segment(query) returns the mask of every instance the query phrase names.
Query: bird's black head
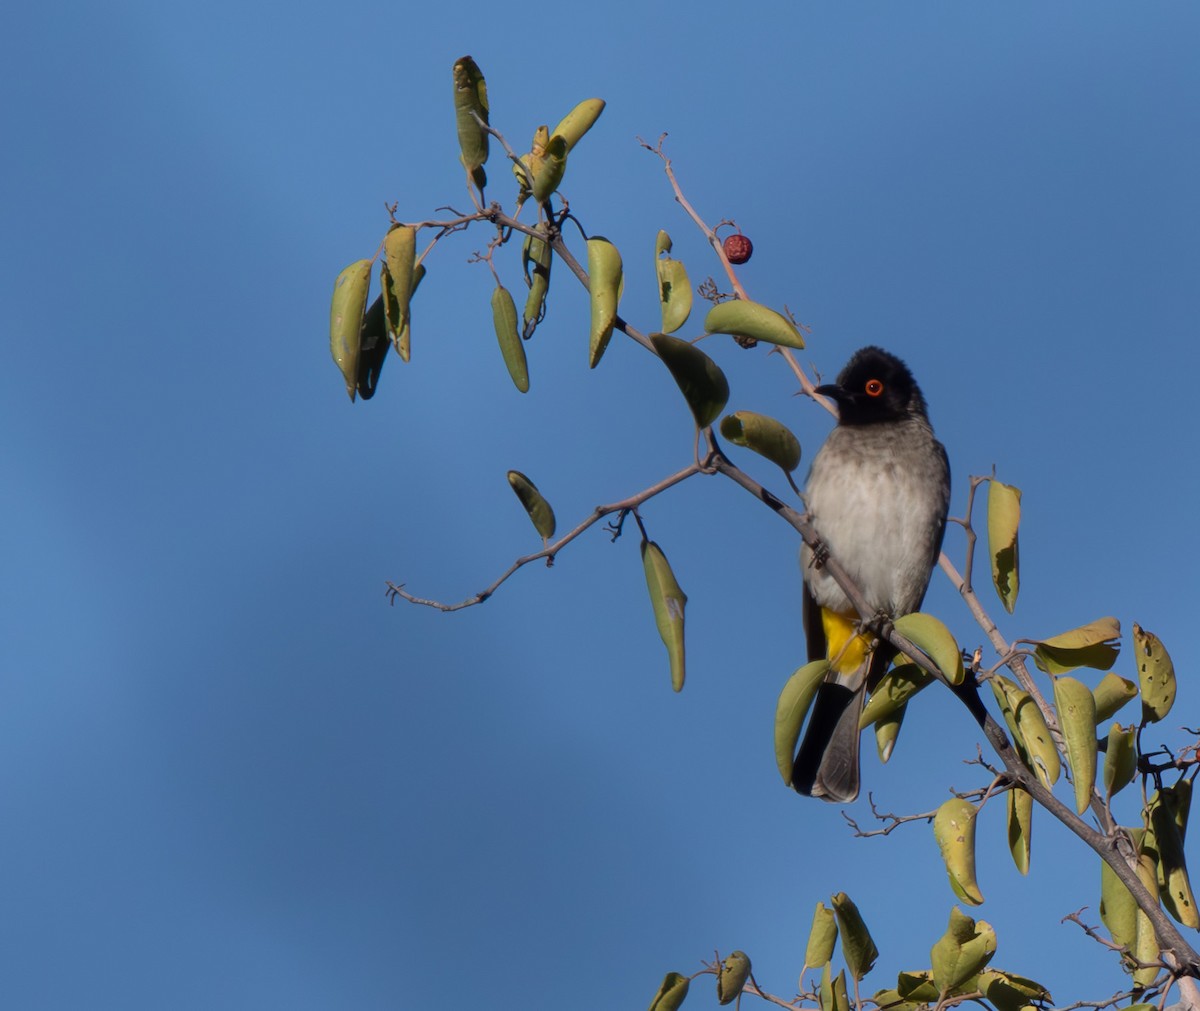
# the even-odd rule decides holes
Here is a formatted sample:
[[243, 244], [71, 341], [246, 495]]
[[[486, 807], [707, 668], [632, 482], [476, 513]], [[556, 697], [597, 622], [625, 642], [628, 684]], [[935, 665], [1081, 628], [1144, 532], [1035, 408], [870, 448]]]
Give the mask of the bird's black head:
[[856, 351], [839, 375], [836, 383], [818, 387], [817, 392], [831, 397], [838, 403], [840, 423], [855, 425], [869, 424], [911, 417], [927, 418], [925, 400], [910, 371], [901, 360], [879, 347], [869, 346]]

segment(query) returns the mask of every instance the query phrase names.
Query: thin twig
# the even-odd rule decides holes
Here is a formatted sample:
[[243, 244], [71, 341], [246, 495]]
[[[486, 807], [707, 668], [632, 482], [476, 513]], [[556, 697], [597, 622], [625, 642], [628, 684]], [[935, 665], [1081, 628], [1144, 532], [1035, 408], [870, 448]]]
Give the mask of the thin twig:
[[386, 592], [392, 604], [399, 597], [411, 603], [427, 606], [445, 612], [461, 610], [484, 602], [508, 579], [521, 568], [540, 559], [546, 559], [548, 564], [552, 564], [557, 553], [604, 517], [616, 513], [633, 510], [650, 499], [688, 478], [701, 472], [700, 466], [694, 463], [636, 494], [618, 502], [596, 507], [592, 513], [567, 534], [538, 552], [518, 558], [495, 580], [487, 588], [457, 603], [449, 604], [417, 596], [404, 589], [404, 584], [388, 583]]
[[[641, 146], [658, 156], [663, 163], [664, 171], [673, 190], [675, 199], [705, 236], [722, 264], [737, 297], [744, 300], [750, 300], [724, 250], [723, 245], [712, 228], [708, 226], [684, 195], [674, 173], [671, 160], [662, 149], [666, 133], [660, 136], [656, 147], [639, 138]], [[789, 348], [777, 347], [771, 350], [779, 353], [788, 364], [806, 394], [836, 418], [838, 409], [829, 399], [816, 392], [816, 386], [800, 366]]]

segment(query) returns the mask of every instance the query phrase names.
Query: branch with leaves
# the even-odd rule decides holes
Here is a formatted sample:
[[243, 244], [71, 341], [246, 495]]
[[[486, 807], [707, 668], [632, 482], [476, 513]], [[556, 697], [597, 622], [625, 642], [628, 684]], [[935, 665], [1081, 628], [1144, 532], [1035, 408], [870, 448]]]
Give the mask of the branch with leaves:
[[[873, 726], [886, 761], [909, 703], [925, 686], [939, 680], [964, 704], [1001, 763], [974, 762], [988, 773], [987, 785], [958, 793], [930, 813], [905, 815], [874, 813], [886, 826], [869, 832], [847, 818], [857, 835], [883, 835], [918, 820], [932, 823], [955, 896], [973, 906], [984, 901], [975, 876], [974, 838], [978, 816], [990, 797], [1004, 797], [1005, 827], [1018, 871], [1028, 870], [1030, 827], [1035, 804], [1067, 827], [1102, 858], [1101, 918], [1134, 983], [1130, 994], [1166, 996], [1178, 981], [1200, 976], [1200, 957], [1175, 925], [1200, 926], [1182, 849], [1200, 743], [1155, 761], [1142, 736], [1170, 712], [1175, 693], [1174, 666], [1158, 637], [1133, 625], [1137, 683], [1109, 672], [1091, 688], [1076, 676], [1082, 668], [1108, 672], [1117, 658], [1120, 624], [1108, 617], [1048, 638], [1006, 640], [974, 589], [976, 493], [987, 484], [987, 548], [993, 585], [1006, 612], [1014, 613], [1019, 587], [1020, 491], [991, 477], [971, 477], [963, 527], [966, 544], [961, 573], [945, 553], [938, 561], [997, 657], [985, 668], [980, 648], [965, 657], [947, 626], [928, 613], [892, 617], [874, 612], [800, 509], [794, 508], [731, 461], [718, 437], [778, 464], [792, 489], [801, 449], [793, 434], [777, 420], [745, 410], [721, 417], [731, 392], [724, 372], [695, 343], [723, 333], [745, 348], [766, 344], [787, 363], [804, 394], [836, 414], [791, 352], [804, 347], [806, 330], [791, 315], [750, 300], [735, 268], [753, 248], [741, 233], [722, 242], [711, 228], [685, 196], [663, 142], [641, 145], [660, 159], [675, 200], [711, 245], [733, 293], [725, 295], [711, 277], [696, 290], [709, 301], [701, 334], [690, 341], [676, 337], [693, 313], [692, 283], [665, 230], [656, 237], [656, 277], [662, 321], [654, 333], [637, 329], [618, 312], [625, 279], [622, 257], [611, 241], [588, 231], [561, 192], [571, 154], [605, 109], [599, 98], [578, 103], [553, 129], [538, 127], [528, 152], [520, 156], [492, 123], [484, 74], [469, 56], [453, 67], [456, 126], [472, 212], [404, 223], [389, 206], [389, 226], [373, 257], [352, 262], [336, 279], [331, 310], [330, 346], [351, 400], [374, 397], [389, 345], [409, 361], [413, 299], [437, 245], [479, 226], [487, 231], [487, 245], [472, 258], [487, 265], [494, 280], [491, 304], [495, 334], [508, 373], [521, 394], [531, 387], [525, 344], [544, 320], [553, 264], [560, 261], [589, 294], [588, 365], [598, 367], [614, 333], [623, 334], [653, 354], [672, 375], [696, 424], [693, 461], [637, 493], [595, 509], [558, 540], [553, 510], [528, 476], [510, 470], [509, 481], [542, 539], [542, 550], [519, 557], [482, 591], [451, 604], [412, 594], [403, 583], [388, 583], [388, 596], [450, 612], [482, 603], [532, 561], [553, 563], [558, 554], [607, 516], [615, 540], [630, 514], [638, 524], [648, 590], [677, 691], [683, 687], [685, 597], [660, 547], [648, 535], [640, 510], [656, 497], [698, 476], [728, 479], [791, 526], [846, 595], [860, 618], [860, 630], [896, 649], [899, 661], [875, 688], [860, 727]], [[881, 1007], [951, 1006], [971, 999], [1004, 1010], [1050, 999], [1038, 985], [985, 967], [996, 947], [984, 928], [956, 909], [928, 973], [902, 975], [897, 987], [872, 998]], [[828, 661], [802, 666], [783, 686], [776, 716], [776, 752], [784, 782], [789, 782], [797, 741]], [[743, 967], [735, 954], [700, 971], [716, 975], [722, 1004], [745, 991], [787, 1008], [815, 999], [825, 1008], [849, 1008], [844, 974], [830, 980], [829, 955], [807, 965], [824, 971], [818, 990], [788, 1002], [761, 992]], [[518, 187], [511, 212], [485, 197], [489, 140], [502, 145]], [[502, 282], [495, 261], [520, 236], [521, 268], [528, 291], [522, 311]], [[865, 1006], [858, 984], [870, 967], [857, 928], [848, 932], [838, 912], [856, 1009]], [[1121, 826], [1112, 808], [1116, 794], [1141, 781], [1140, 825]], [[677, 1006], [689, 978], [670, 973], [652, 1007], [661, 1011]], [[1096, 729], [1134, 699], [1141, 699], [1141, 720], [1113, 726], [1101, 741]], [[1063, 773], [1072, 790], [1070, 805], [1053, 792]], [[368, 309], [371, 275], [378, 262], [380, 293]], [[985, 684], [995, 698], [997, 719], [979, 697]], [[1031, 672], [1029, 660], [1050, 679], [1047, 692]], [[577, 254], [568, 225], [577, 231], [585, 249]], [[420, 232], [433, 235], [417, 255]], [[1108, 1007], [1117, 999], [1071, 1006]]]

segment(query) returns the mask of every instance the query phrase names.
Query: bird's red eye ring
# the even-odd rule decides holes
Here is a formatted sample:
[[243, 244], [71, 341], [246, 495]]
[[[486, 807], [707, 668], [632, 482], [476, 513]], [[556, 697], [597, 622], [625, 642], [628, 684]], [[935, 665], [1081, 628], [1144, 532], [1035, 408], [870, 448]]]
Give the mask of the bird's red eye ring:
[[865, 391], [868, 396], [873, 397], [879, 397], [884, 392], [884, 385], [879, 379], [869, 379], [865, 385]]

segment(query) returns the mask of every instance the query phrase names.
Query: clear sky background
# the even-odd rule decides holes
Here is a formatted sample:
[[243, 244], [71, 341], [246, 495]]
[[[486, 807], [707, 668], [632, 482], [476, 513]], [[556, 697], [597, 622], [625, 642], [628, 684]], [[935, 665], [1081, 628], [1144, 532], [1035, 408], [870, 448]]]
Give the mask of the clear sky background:
[[[997, 473], [1024, 490], [1022, 595], [1014, 618], [984, 597], [1008, 637], [1049, 635], [1108, 613], [1162, 635], [1181, 672], [1179, 700], [1159, 740], [1178, 748], [1196, 723], [1196, 334], [1200, 313], [1200, 9], [1185, 3], [606, 4], [602, 6], [209, 3], [18, 6], [0, 34], [4, 319], [0, 726], [0, 1002], [11, 1008], [645, 1008], [666, 970], [693, 971], [715, 950], [746, 949], [765, 988], [792, 994], [814, 904], [843, 889], [857, 901], [883, 952], [871, 991], [924, 964], [954, 902], [927, 826], [856, 841], [835, 807], [796, 797], [778, 781], [769, 736], [778, 689], [803, 658], [795, 532], [720, 478], [692, 481], [643, 511], [689, 595], [689, 684], [675, 696], [646, 597], [636, 538], [589, 533], [550, 569], [528, 568], [485, 605], [453, 616], [385, 601], [386, 579], [447, 601], [469, 596], [539, 543], [503, 477], [514, 466], [538, 481], [566, 529], [596, 505], [635, 493], [691, 459], [691, 421], [664, 368], [619, 335], [599, 369], [588, 372], [583, 291], [556, 267], [548, 318], [530, 345], [531, 393], [511, 388], [491, 331], [482, 229], [439, 245], [414, 307], [412, 364], [389, 361], [374, 401], [350, 405], [327, 349], [328, 298], [338, 270], [376, 250], [392, 200], [407, 221], [467, 203], [456, 155], [449, 68], [469, 52], [487, 73], [494, 122], [518, 147], [586, 96], [610, 104], [573, 156], [564, 188], [585, 227], [616, 242], [628, 270], [622, 313], [645, 331], [655, 328], [654, 237], [667, 228], [696, 282], [718, 268], [636, 136], [666, 140], [687, 196], [710, 222], [733, 217], [757, 246], [741, 278], [756, 299], [792, 309], [813, 331], [803, 362], [830, 377], [859, 345], [879, 342], [911, 363], [952, 462], [959, 516], [969, 474]], [[1018, 876], [1005, 851], [1001, 804], [981, 816], [982, 915], [1000, 932], [996, 964], [1043, 980], [1059, 1002], [1105, 997], [1124, 985], [1113, 958], [1060, 918], [1084, 905], [1096, 923], [1098, 863], [1045, 817], [1035, 822], [1032, 872]], [[911, 710], [893, 761], [883, 768], [865, 746], [864, 781], [885, 811], [919, 813], [984, 780], [969, 759], [980, 735], [932, 688]], [[776, 358], [707, 341], [734, 387], [731, 404], [786, 419], [811, 457], [830, 427]], [[926, 601], [970, 647], [983, 638], [940, 574]], [[492, 196], [512, 202], [506, 166], [494, 159]], [[520, 290], [518, 249], [499, 259], [507, 286]], [[779, 475], [743, 455], [745, 466], [782, 495]], [[952, 527], [946, 549], [961, 565], [964, 538]]]

